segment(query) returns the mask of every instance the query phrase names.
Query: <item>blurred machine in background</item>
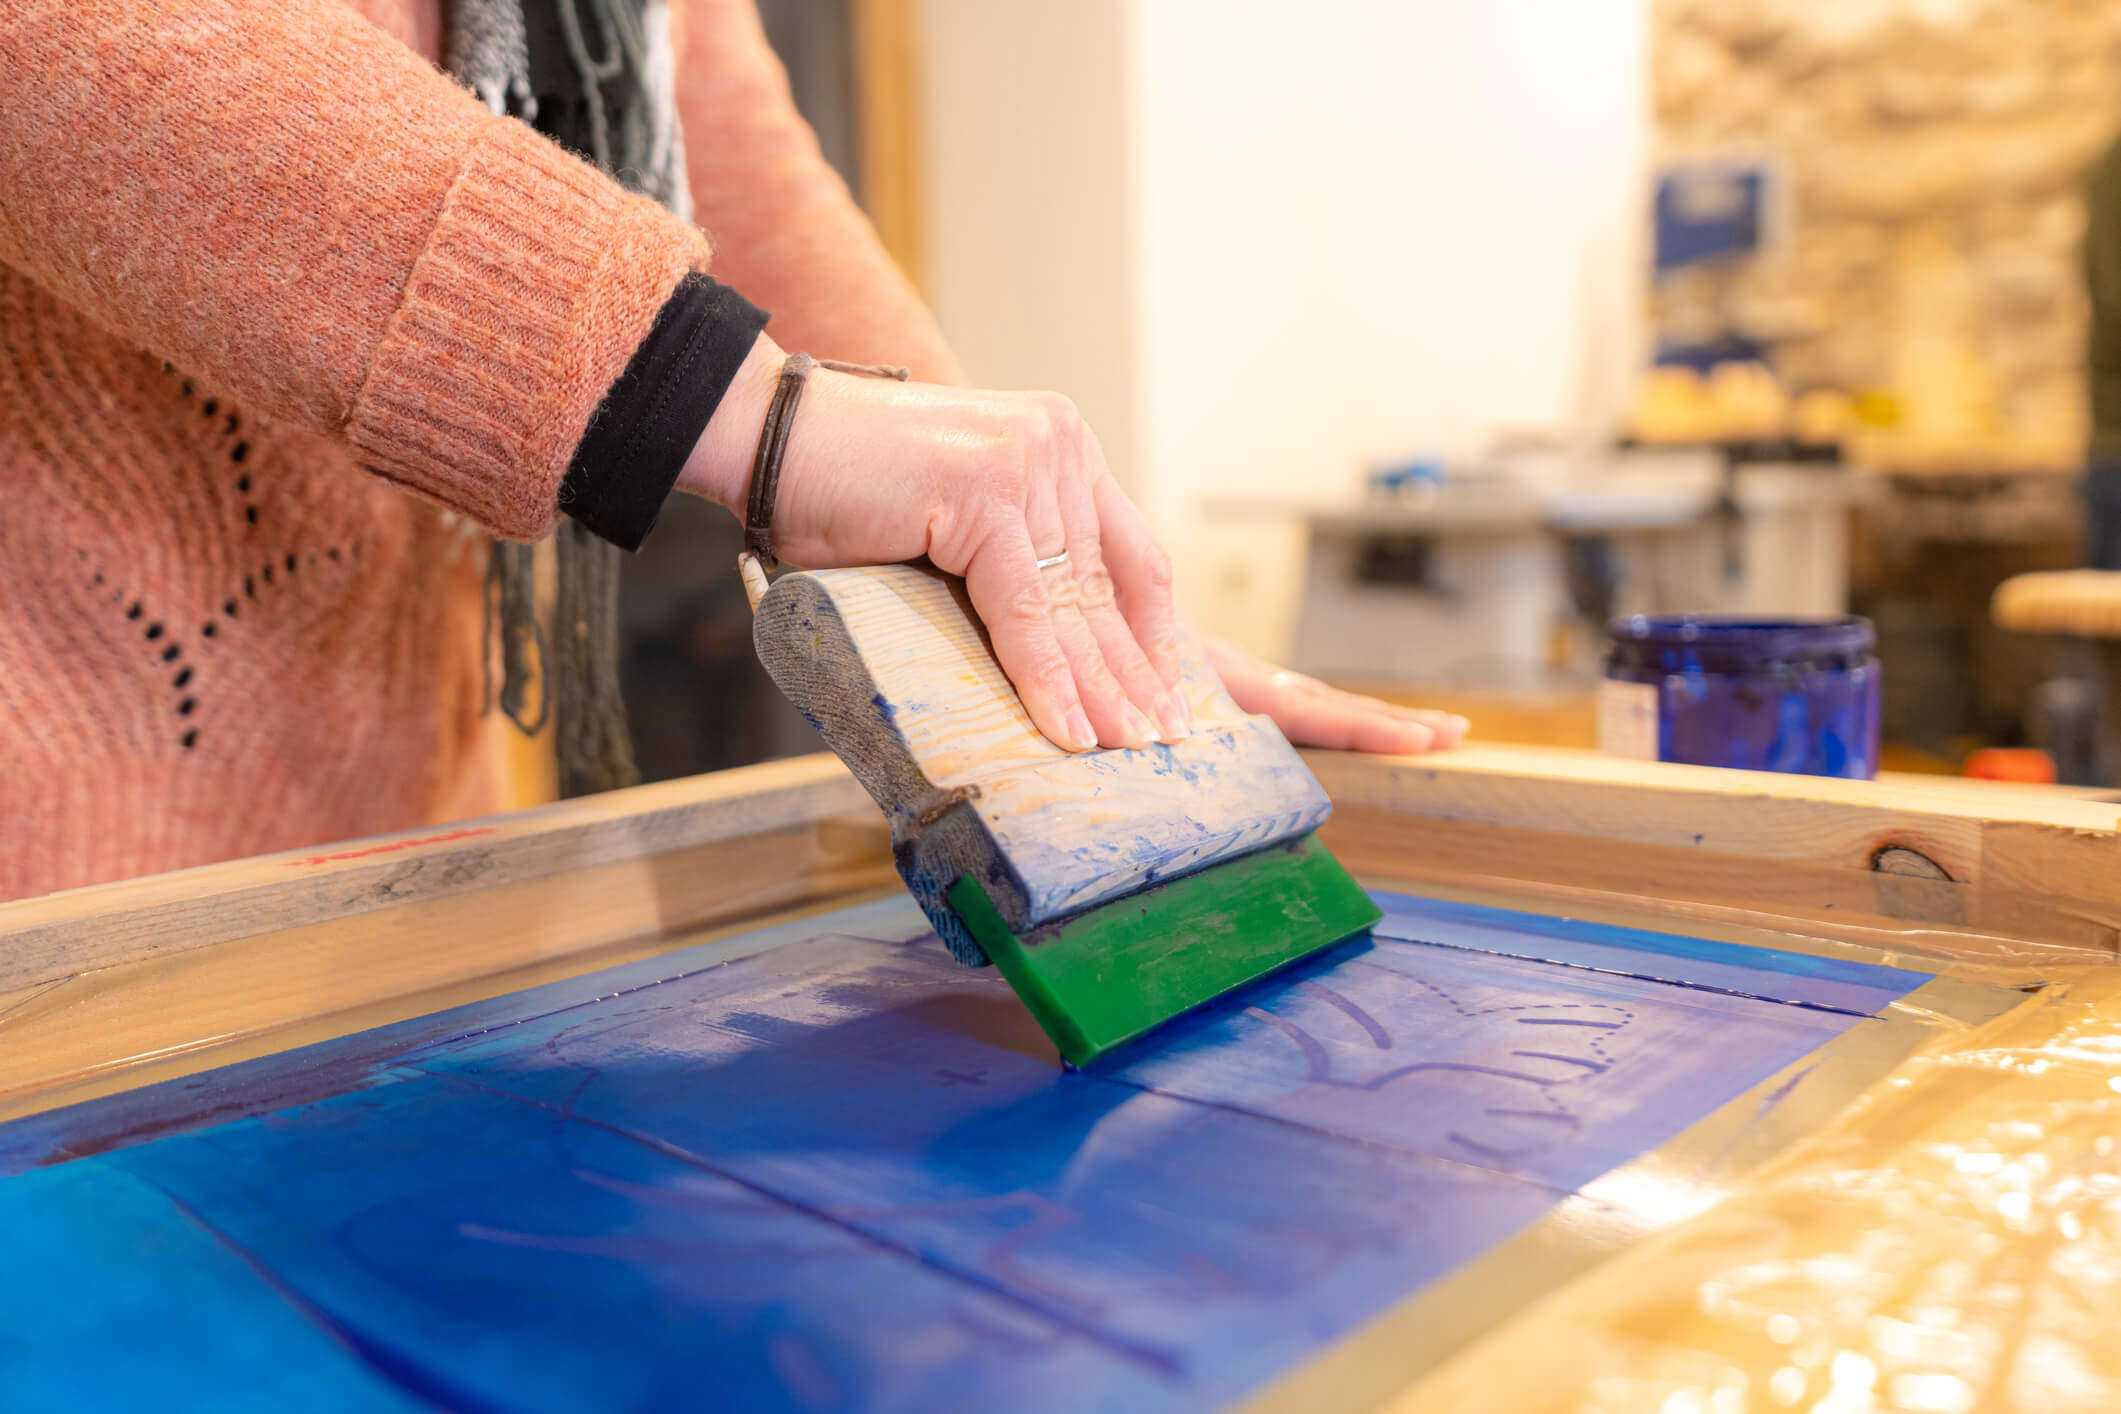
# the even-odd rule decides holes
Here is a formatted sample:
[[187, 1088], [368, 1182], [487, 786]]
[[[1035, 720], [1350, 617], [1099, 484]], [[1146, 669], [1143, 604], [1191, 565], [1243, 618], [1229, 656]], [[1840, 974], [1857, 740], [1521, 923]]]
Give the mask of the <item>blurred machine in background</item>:
[[1533, 690], [1597, 678], [1607, 620], [1617, 614], [1678, 612], [1839, 614], [1847, 608], [1848, 509], [1856, 484], [1837, 460], [1753, 460], [1737, 450], [1624, 448], [1598, 453], [1509, 447], [1461, 464], [1392, 468], [1375, 476], [1367, 494], [1336, 502], [1213, 502], [1213, 515], [1298, 515], [1306, 528], [1307, 552], [1293, 666], [1315, 675], [1370, 684], [1393, 680], [1432, 689]]
[[2081, 562], [2082, 518], [2075, 462], [1999, 449], [1970, 449], [1958, 456], [1896, 454], [1882, 447], [1868, 453], [1864, 474], [1878, 489], [1856, 522], [1851, 606], [1877, 624], [1880, 657], [1889, 664], [1885, 709], [1886, 738], [1909, 750], [1952, 764], [1974, 745], [2022, 745], [2039, 736], [2041, 686], [2062, 668], [2050, 643], [1992, 620], [1989, 606], [1998, 587], [2019, 574], [2067, 569]]
[[1850, 611], [1852, 510], [1882, 488], [1843, 455], [1864, 430], [1865, 401], [1836, 386], [1789, 386], [1773, 367], [1783, 329], [1734, 296], [1733, 274], [1783, 253], [1789, 221], [1785, 166], [1771, 150], [1738, 150], [1677, 158], [1655, 171], [1650, 265], [1665, 299], [1658, 343], [1631, 408], [1589, 409], [1569, 431], [1533, 438], [1499, 436], [1475, 454], [1374, 469], [1364, 489], [1335, 498], [1206, 502], [1211, 517], [1295, 517], [1305, 531], [1301, 605], [1288, 653], [1295, 667], [1338, 682], [1468, 712], [1488, 734], [1580, 744], [1588, 728], [1590, 691], [1601, 675], [1609, 619], [1636, 614], [1839, 616]]

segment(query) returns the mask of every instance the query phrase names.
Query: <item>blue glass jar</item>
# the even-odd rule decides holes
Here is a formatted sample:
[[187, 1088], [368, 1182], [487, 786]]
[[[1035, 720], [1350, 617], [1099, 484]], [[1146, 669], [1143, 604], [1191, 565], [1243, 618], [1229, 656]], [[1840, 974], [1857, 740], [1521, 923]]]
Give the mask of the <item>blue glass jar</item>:
[[1692, 764], [1867, 779], [1878, 773], [1881, 671], [1871, 622], [1858, 617], [1768, 619], [1675, 615], [1636, 616], [1615, 621], [1599, 707], [1600, 746], [1616, 754]]

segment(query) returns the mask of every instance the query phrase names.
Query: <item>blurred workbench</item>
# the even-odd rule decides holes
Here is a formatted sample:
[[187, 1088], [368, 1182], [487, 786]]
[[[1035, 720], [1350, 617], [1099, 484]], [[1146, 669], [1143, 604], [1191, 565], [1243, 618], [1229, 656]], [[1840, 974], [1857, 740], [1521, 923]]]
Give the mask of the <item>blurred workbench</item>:
[[1515, 688], [1429, 685], [1353, 677], [1335, 677], [1332, 685], [1399, 705], [1454, 713], [1470, 720], [1476, 741], [1593, 750], [1597, 747], [1595, 682], [1556, 679]]
[[1832, 614], [1846, 611], [1848, 505], [1859, 488], [1837, 461], [1776, 462], [1735, 459], [1722, 448], [1621, 448], [1576, 452], [1548, 449], [1504, 453], [1358, 494], [1211, 500], [1202, 507], [1210, 523], [1273, 520], [1300, 525], [1303, 535], [1300, 606], [1289, 652], [1293, 667], [1325, 678], [1361, 676], [1437, 685], [1513, 681], [1560, 666], [1586, 668], [1598, 627], [1614, 614], [1675, 612]]
[[2081, 562], [2080, 462], [2066, 448], [1977, 439], [1942, 444], [1876, 439], [1859, 445], [1855, 474], [1872, 489], [1855, 518], [1850, 569], [1851, 609], [1874, 620], [1885, 667], [1884, 732], [1886, 740], [1949, 759], [1970, 742], [2015, 743], [2023, 727], [2030, 691], [2052, 670], [2046, 645], [1998, 627], [1990, 620], [1989, 605], [1997, 586], [2019, 574], [2069, 568]]

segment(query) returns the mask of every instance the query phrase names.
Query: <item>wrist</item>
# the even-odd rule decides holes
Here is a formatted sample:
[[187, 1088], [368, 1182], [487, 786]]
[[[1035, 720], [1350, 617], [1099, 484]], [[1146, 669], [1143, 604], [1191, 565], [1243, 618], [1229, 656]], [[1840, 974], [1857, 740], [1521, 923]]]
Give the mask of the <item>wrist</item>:
[[686, 460], [677, 480], [677, 488], [721, 505], [741, 515], [747, 492], [752, 458], [785, 355], [773, 338], [760, 334]]

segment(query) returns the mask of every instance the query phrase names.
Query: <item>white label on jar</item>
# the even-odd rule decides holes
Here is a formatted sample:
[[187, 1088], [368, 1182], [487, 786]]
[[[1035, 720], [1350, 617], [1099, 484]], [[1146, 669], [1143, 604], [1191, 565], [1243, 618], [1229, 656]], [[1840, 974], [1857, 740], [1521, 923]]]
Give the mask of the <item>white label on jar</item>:
[[1659, 759], [1659, 691], [1657, 685], [1610, 679], [1601, 681], [1597, 699], [1598, 743], [1602, 752], [1619, 757], [1653, 761]]

